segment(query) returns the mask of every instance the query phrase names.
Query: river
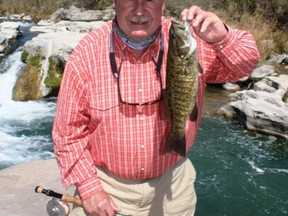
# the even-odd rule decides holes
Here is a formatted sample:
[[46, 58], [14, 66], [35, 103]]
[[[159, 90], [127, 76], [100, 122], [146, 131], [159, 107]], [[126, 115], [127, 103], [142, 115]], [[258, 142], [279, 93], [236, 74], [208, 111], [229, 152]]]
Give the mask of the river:
[[[195, 216], [262, 216], [266, 215], [277, 216], [288, 215], [288, 141], [283, 139], [254, 132], [248, 131], [237, 121], [214, 115], [215, 111], [224, 103], [228, 101], [227, 92], [214, 86], [207, 86], [205, 94], [204, 107], [200, 129], [194, 145], [189, 152], [189, 157], [197, 170], [197, 179], [195, 185], [198, 201]], [[36, 101], [16, 102], [11, 99], [13, 87], [20, 70], [24, 65], [20, 60], [23, 44], [37, 34], [28, 32], [31, 25], [26, 24], [21, 26], [25, 36], [18, 39], [10, 53], [1, 57], [0, 68], [0, 170], [17, 164], [39, 159], [49, 159], [54, 158], [53, 147], [51, 132], [56, 106], [56, 98], [45, 99]]]

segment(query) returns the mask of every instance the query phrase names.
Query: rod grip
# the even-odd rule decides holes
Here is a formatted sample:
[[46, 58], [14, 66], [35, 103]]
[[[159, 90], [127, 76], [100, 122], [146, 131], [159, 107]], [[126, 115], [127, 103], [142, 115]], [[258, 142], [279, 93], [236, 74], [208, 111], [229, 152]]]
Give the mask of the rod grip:
[[64, 201], [75, 204], [81, 207], [83, 207], [83, 205], [82, 200], [76, 197], [68, 195], [69, 194], [63, 194], [62, 198], [60, 199], [63, 201]]

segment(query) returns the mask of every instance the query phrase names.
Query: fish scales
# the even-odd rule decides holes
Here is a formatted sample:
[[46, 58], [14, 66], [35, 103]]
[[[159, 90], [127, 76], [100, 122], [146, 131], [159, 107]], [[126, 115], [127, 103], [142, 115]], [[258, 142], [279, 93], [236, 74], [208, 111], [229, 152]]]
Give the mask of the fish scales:
[[[195, 116], [193, 120], [197, 119], [196, 99], [198, 88], [198, 71], [197, 48], [196, 41], [190, 31], [190, 25], [188, 22], [184, 22], [183, 24], [172, 22], [169, 34], [169, 45], [167, 61], [166, 80], [165, 103], [165, 115], [172, 120], [172, 127], [170, 131], [164, 147], [164, 153], [170, 153], [173, 151], [182, 156], [186, 156], [186, 149], [185, 126], [188, 117], [192, 112]], [[194, 113], [194, 106], [196, 110]]]

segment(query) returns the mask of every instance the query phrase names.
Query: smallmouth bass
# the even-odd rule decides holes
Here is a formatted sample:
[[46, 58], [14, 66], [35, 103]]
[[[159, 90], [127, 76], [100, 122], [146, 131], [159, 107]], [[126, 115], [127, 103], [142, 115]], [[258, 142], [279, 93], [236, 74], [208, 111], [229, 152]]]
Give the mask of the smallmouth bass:
[[198, 117], [198, 113], [196, 101], [196, 98], [198, 90], [198, 72], [203, 73], [201, 67], [198, 62], [196, 39], [192, 35], [190, 29], [190, 24], [187, 20], [183, 24], [171, 21], [172, 22], [169, 34], [169, 43], [166, 74], [166, 86], [164, 106], [164, 112], [166, 119], [172, 120], [172, 127], [170, 131], [164, 147], [164, 153], [170, 153], [175, 152], [182, 156], [186, 156], [186, 149], [185, 126], [188, 116], [190, 116], [190, 121], [196, 121]]

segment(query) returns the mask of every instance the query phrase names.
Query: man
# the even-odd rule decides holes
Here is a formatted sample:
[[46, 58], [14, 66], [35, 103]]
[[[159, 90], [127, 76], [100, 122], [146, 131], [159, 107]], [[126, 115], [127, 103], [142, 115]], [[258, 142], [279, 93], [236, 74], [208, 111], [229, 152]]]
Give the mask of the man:
[[[196, 174], [190, 161], [187, 157], [183, 158], [176, 153], [164, 154], [163, 149], [172, 122], [162, 119], [163, 101], [157, 101], [165, 87], [166, 63], [171, 20], [162, 17], [166, 0], [114, 0], [116, 16], [114, 21], [110, 22], [87, 35], [74, 50], [67, 63], [64, 74], [58, 99], [57, 112], [53, 129], [53, 137], [55, 145], [55, 153], [62, 176], [63, 184], [68, 185], [76, 185], [79, 194], [83, 201], [85, 212], [80, 208], [76, 208], [70, 215], [111, 216], [120, 211], [127, 214], [156, 216], [161, 215], [174, 215], [189, 216], [194, 215], [196, 200], [194, 185]], [[259, 55], [253, 37], [250, 33], [232, 29], [226, 25], [213, 13], [204, 11], [195, 5], [181, 12], [182, 20], [188, 20], [191, 24], [191, 30], [197, 41], [198, 49], [198, 58], [205, 74], [199, 76], [199, 87], [197, 99], [199, 117], [201, 113], [205, 83], [223, 83], [229, 81], [233, 82], [249, 74], [258, 63]], [[188, 120], [185, 128], [187, 148], [187, 152], [194, 142], [200, 123], [200, 116], [195, 123]], [[162, 86], [155, 72], [161, 42], [164, 42], [164, 56], [161, 70]], [[152, 100], [158, 102], [148, 106]]]

